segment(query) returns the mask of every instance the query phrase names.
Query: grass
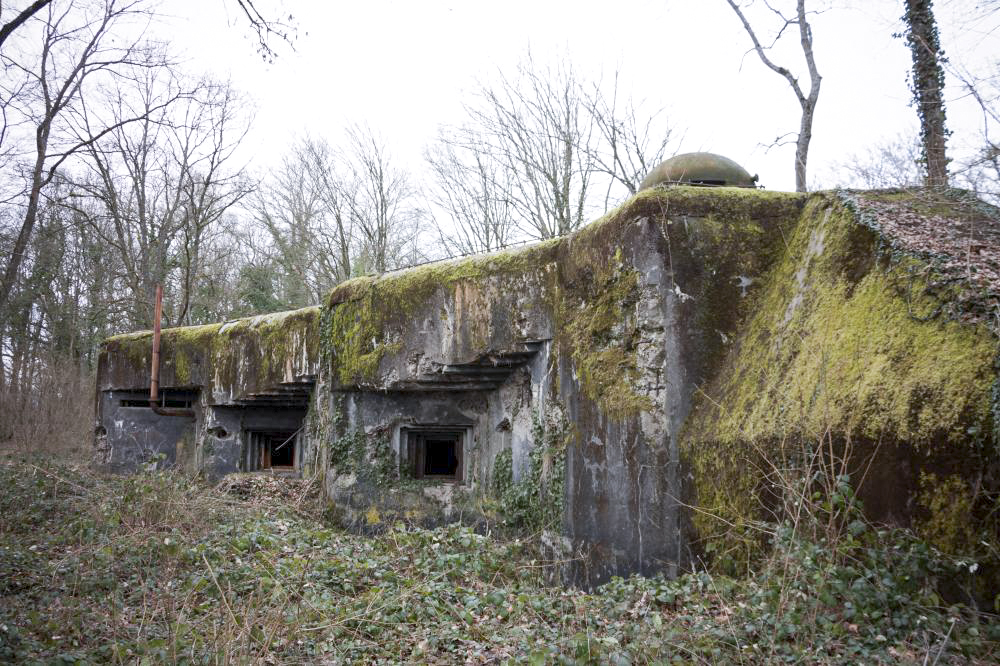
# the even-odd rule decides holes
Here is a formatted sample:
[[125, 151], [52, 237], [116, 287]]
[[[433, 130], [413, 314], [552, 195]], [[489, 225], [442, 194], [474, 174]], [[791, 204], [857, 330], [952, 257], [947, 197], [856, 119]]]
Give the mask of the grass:
[[783, 525], [764, 526], [776, 553], [749, 576], [737, 579], [698, 572], [670, 581], [658, 578], [617, 579], [592, 593], [548, 585], [545, 565], [529, 541], [478, 534], [458, 525], [429, 531], [398, 524], [379, 537], [359, 537], [326, 525], [323, 506], [309, 483], [235, 476], [214, 488], [168, 472], [104, 478], [79, 467], [0, 461], [0, 660], [24, 663], [265, 663], [593, 664], [702, 663], [995, 663], [999, 633], [995, 618], [941, 602], [936, 582], [975, 568], [970, 562], [947, 559], [905, 533], [879, 531], [854, 520], [834, 544]]

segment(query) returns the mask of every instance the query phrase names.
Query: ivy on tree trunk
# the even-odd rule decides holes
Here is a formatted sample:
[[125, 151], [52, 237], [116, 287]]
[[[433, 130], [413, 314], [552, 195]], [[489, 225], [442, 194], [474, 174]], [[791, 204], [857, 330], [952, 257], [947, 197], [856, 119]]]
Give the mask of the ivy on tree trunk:
[[926, 185], [933, 187], [944, 187], [948, 185], [946, 146], [947, 136], [945, 106], [943, 97], [944, 79], [943, 61], [944, 55], [940, 47], [937, 27], [933, 12], [933, 0], [906, 0], [903, 19], [906, 25], [905, 37], [911, 52], [913, 66], [911, 87], [921, 124], [921, 147], [926, 169]]

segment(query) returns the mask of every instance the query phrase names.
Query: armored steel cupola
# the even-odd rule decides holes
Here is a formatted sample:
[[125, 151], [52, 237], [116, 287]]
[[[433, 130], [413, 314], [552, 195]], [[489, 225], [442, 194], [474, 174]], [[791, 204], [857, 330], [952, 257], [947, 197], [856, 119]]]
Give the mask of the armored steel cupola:
[[757, 176], [752, 176], [742, 167], [731, 159], [716, 154], [704, 152], [693, 152], [674, 156], [664, 161], [649, 173], [638, 189], [643, 190], [659, 185], [673, 185], [678, 184], [702, 186], [722, 186], [751, 188], [756, 187]]

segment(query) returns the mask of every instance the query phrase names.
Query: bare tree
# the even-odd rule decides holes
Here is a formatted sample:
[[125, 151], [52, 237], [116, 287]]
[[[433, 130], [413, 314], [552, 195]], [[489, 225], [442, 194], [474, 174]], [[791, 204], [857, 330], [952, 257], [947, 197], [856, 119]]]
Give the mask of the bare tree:
[[236, 0], [237, 5], [244, 15], [250, 27], [255, 32], [258, 53], [265, 62], [272, 63], [278, 54], [271, 40], [276, 40], [292, 47], [297, 36], [297, 26], [294, 16], [290, 14], [286, 19], [268, 15], [259, 9], [259, 2], [255, 0]]
[[955, 172], [955, 181], [961, 186], [971, 190], [979, 196], [988, 200], [995, 204], [1000, 204], [1000, 139], [996, 135], [1000, 127], [1000, 66], [995, 68], [991, 75], [977, 76], [967, 70], [951, 66], [948, 70], [960, 80], [963, 87], [978, 107], [980, 117], [979, 148], [971, 158], [962, 161]]
[[417, 202], [417, 194], [407, 173], [395, 164], [383, 140], [367, 126], [354, 126], [347, 130], [347, 144], [342, 153], [342, 161], [346, 174], [346, 209], [349, 213], [359, 242], [358, 258], [362, 271], [378, 273], [417, 262], [424, 257], [417, 246], [425, 215]]
[[510, 176], [507, 198], [523, 231], [533, 238], [550, 238], [573, 231], [587, 221], [593, 158], [594, 122], [586, 111], [579, 79], [568, 60], [553, 67], [538, 67], [529, 53], [519, 64], [514, 79], [500, 73], [497, 85], [480, 84], [477, 96], [479, 102], [466, 108], [471, 122], [477, 129], [481, 145]]
[[[286, 20], [273, 16], [269, 16], [258, 8], [258, 3], [253, 0], [236, 0], [238, 6], [251, 28], [255, 32], [259, 53], [265, 61], [272, 62], [278, 54], [272, 45], [272, 38], [292, 46], [297, 32], [294, 16], [289, 15]], [[48, 6], [54, 0], [32, 0], [19, 10], [14, 10], [14, 16], [10, 20], [0, 23], [0, 48], [14, 32], [26, 24], [29, 20]], [[0, 5], [0, 20], [6, 12]]]
[[668, 150], [674, 140], [672, 127], [665, 121], [663, 108], [648, 113], [630, 97], [619, 99], [619, 72], [615, 70], [610, 91], [600, 83], [592, 84], [591, 89], [584, 99], [585, 108], [596, 129], [598, 140], [591, 144], [591, 164], [595, 173], [603, 174], [607, 179], [604, 209], [608, 209], [615, 184], [623, 186], [629, 195], [635, 194], [642, 180], [661, 162], [666, 158]]
[[307, 160], [306, 173], [317, 186], [326, 216], [326, 222], [315, 237], [319, 252], [321, 265], [334, 283], [347, 279], [352, 276], [354, 269], [354, 259], [357, 252], [356, 241], [355, 221], [351, 214], [350, 205], [355, 196], [356, 186], [353, 182], [344, 180], [339, 157], [327, 141], [308, 137], [302, 144], [302, 157]]
[[[51, 0], [35, 0], [16, 13], [14, 17], [10, 20], [0, 24], [0, 48], [2, 48], [4, 42], [19, 28], [53, 1]], [[0, 17], [4, 14], [2, 6], [0, 8]]]
[[501, 74], [494, 85], [478, 84], [477, 100], [466, 108], [468, 120], [461, 125], [440, 128], [436, 141], [424, 152], [432, 171], [431, 203], [451, 219], [438, 222], [439, 235], [448, 251], [462, 254], [494, 250], [525, 238], [547, 238], [571, 232], [598, 212], [635, 193], [641, 180], [665, 157], [673, 133], [661, 110], [649, 114], [629, 97], [621, 94], [617, 70], [610, 85], [578, 77], [568, 59], [547, 67], [539, 66], [528, 52], [512, 78]]
[[505, 247], [512, 241], [516, 230], [513, 207], [508, 194], [514, 186], [512, 180], [513, 174], [496, 160], [474, 128], [464, 126], [452, 129], [441, 128], [435, 143], [425, 151], [425, 157], [432, 170], [433, 182], [429, 192], [431, 202], [452, 217], [449, 225], [437, 220], [438, 234], [442, 243], [450, 254], [462, 255], [494, 251]]
[[[325, 143], [306, 137], [295, 142], [280, 164], [258, 190], [252, 204], [256, 220], [266, 231], [271, 250], [258, 266], [273, 262], [279, 270], [274, 278], [281, 303], [287, 307], [298, 307], [317, 302], [324, 292], [345, 277], [339, 267], [332, 264], [346, 252], [352, 256], [351, 238], [347, 248], [337, 248], [331, 253], [325, 252], [322, 240], [330, 237], [327, 203], [331, 201], [340, 202], [339, 184], [333, 171], [337, 168]], [[328, 187], [334, 188], [334, 192], [323, 191]]]
[[[131, 75], [136, 67], [160, 67], [166, 64], [163, 54], [142, 41], [142, 34], [132, 40], [112, 34], [118, 26], [149, 17], [143, 0], [95, 0], [87, 3], [48, 4], [38, 12], [37, 27], [40, 47], [35, 52], [8, 49], [0, 55], [5, 74], [12, 73], [0, 93], [5, 118], [16, 115], [15, 125], [33, 134], [33, 162], [28, 166], [22, 193], [24, 204], [20, 227], [0, 280], [0, 313], [4, 310], [15, 282], [37, 219], [43, 189], [51, 183], [60, 168], [68, 159], [125, 125], [142, 119], [144, 115], [128, 115], [108, 125], [92, 127], [92, 134], [85, 136], [76, 133], [68, 119], [86, 96], [99, 87], [113, 85], [117, 78]], [[166, 106], [174, 100], [163, 100]]]
[[[726, 0], [730, 6], [740, 19], [745, 30], [750, 37], [755, 51], [763, 64], [786, 80], [794, 93], [801, 108], [800, 124], [796, 142], [795, 166], [796, 191], [805, 192], [808, 184], [806, 179], [808, 154], [812, 133], [812, 124], [822, 79], [818, 71], [813, 50], [813, 33], [807, 19], [806, 0], [796, 0], [796, 8], [794, 16], [789, 17], [766, 2], [763, 3], [779, 18], [780, 26], [774, 39], [769, 46], [763, 46], [741, 7], [735, 0]], [[799, 80], [789, 69], [773, 62], [768, 55], [768, 51], [777, 43], [788, 27], [798, 26], [799, 40], [809, 75], [810, 85], [808, 93], [804, 92]]]
[[919, 139], [913, 134], [901, 134], [896, 138], [878, 143], [871, 147], [863, 154], [854, 155], [839, 165], [840, 176], [846, 186], [870, 189], [919, 186], [925, 177], [921, 165], [921, 153]]
[[[227, 85], [202, 80], [189, 85], [162, 70], [144, 70], [144, 77], [136, 79], [134, 87], [116, 89], [104, 117], [88, 103], [81, 106], [79, 130], [83, 136], [91, 134], [91, 124], [118, 126], [99, 140], [89, 142], [81, 156], [82, 175], [73, 178], [74, 195], [66, 201], [85, 217], [91, 228], [118, 256], [131, 303], [129, 314], [135, 325], [148, 325], [154, 285], [169, 284], [167, 312], [175, 323], [191, 323], [188, 315], [195, 282], [204, 265], [203, 248], [223, 214], [249, 193], [249, 184], [239, 169], [230, 168], [233, 151], [242, 139], [247, 127], [240, 100]], [[140, 115], [141, 121], [122, 123], [116, 119]], [[166, 105], [164, 100], [178, 100]]]
[[903, 19], [906, 25], [906, 40], [911, 52], [913, 67], [910, 83], [921, 125], [921, 142], [923, 157], [926, 167], [926, 185], [933, 187], [944, 187], [948, 185], [946, 142], [948, 134], [946, 126], [946, 114], [943, 93], [945, 78], [941, 62], [943, 57], [933, 10], [933, 0], [906, 0]]

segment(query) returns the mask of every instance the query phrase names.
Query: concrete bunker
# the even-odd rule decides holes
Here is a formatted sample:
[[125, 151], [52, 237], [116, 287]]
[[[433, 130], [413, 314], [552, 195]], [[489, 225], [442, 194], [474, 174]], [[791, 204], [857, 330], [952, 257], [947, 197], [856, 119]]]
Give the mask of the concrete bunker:
[[[955, 309], [967, 292], [953, 286], [914, 291], [914, 274], [930, 286], [940, 268], [917, 249], [901, 247], [892, 233], [891, 217], [940, 219], [943, 203], [922, 209], [918, 193], [783, 193], [758, 191], [744, 181], [742, 187], [653, 187], [573, 235], [516, 249], [350, 280], [335, 287], [321, 306], [163, 332], [164, 394], [189, 404], [195, 418], [162, 417], [126, 404], [149, 384], [150, 333], [115, 336], [103, 345], [98, 372], [98, 444], [108, 467], [126, 472], [154, 457], [208, 477], [270, 466], [319, 480], [343, 526], [370, 531], [399, 520], [429, 525], [456, 520], [510, 524], [542, 536], [571, 582], [589, 586], [619, 575], [689, 569], [716, 535], [708, 517], [719, 516], [737, 527], [760, 519], [760, 451], [781, 455], [783, 444], [829, 428], [839, 440], [880, 442], [872, 458], [857, 458], [871, 479], [898, 479], [875, 519], [908, 523], [929, 534], [949, 520], [942, 508], [961, 506], [970, 529], [940, 529], [941, 534], [994, 537], [996, 479], [976, 476], [997, 465], [995, 333], [985, 320]], [[979, 229], [1000, 229], [1000, 214], [987, 209]], [[933, 494], [938, 487], [970, 494], [945, 500]]]

